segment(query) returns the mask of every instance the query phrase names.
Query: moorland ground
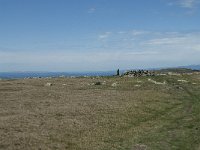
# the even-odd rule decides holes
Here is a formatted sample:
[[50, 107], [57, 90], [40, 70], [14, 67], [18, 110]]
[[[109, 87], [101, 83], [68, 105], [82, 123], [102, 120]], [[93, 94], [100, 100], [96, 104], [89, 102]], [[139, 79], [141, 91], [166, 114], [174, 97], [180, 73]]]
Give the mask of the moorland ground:
[[[0, 149], [15, 149], [19, 150], [38, 149], [44, 150], [49, 149], [90, 150], [133, 150], [158, 149], [167, 150], [172, 149], [191, 150], [200, 149], [200, 74], [193, 74], [184, 75], [172, 75], [149, 77], [132, 78], [124, 77], [102, 77], [58, 78], [3, 80], [0, 81]], [[92, 85], [98, 81], [102, 83], [101, 85]], [[46, 83], [52, 83], [52, 86], [45, 86]]]

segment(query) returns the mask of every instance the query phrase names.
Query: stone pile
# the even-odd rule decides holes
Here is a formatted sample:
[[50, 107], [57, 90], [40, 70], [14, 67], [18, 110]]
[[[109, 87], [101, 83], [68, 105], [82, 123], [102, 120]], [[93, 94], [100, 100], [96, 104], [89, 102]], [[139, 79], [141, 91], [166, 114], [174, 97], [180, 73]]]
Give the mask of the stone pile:
[[155, 72], [147, 70], [131, 70], [126, 72], [122, 75], [124, 76], [133, 77], [149, 76], [155, 76]]

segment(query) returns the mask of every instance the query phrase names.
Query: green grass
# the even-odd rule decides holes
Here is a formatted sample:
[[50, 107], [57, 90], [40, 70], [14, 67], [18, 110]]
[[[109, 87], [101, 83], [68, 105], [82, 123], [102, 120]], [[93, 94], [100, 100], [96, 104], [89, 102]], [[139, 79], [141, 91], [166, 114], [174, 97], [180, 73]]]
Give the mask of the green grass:
[[[196, 150], [200, 149], [200, 74], [193, 74], [192, 75], [170, 76], [140, 77], [141, 78], [116, 77], [84, 78], [68, 79], [70, 78], [21, 80], [7, 81], [0, 81], [0, 101], [1, 105], [0, 116], [0, 134], [2, 135], [0, 139], [0, 149], [54, 149], [85, 150], [132, 150], [141, 148], [145, 149], [160, 150]], [[150, 79], [159, 82], [166, 82], [166, 84], [157, 85], [147, 80]], [[106, 85], [90, 85], [95, 81], [106, 82]], [[54, 83], [52, 87], [47, 87], [43, 86], [48, 82]], [[179, 82], [178, 79], [187, 80], [187, 83]], [[118, 83], [116, 87], [111, 86], [113, 83]], [[61, 86], [64, 82], [67, 86]]]

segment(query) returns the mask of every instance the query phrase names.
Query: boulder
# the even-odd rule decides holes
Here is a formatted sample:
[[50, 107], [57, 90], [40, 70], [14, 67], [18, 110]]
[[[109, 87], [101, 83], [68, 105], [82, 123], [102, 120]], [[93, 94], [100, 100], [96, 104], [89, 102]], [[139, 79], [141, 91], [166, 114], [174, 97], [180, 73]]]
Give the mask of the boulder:
[[111, 86], [113, 87], [116, 87], [117, 85], [116, 81], [114, 84], [113, 82]]
[[94, 85], [101, 85], [101, 82], [95, 82]]
[[50, 83], [46, 83], [45, 86], [52, 86], [54, 84]]

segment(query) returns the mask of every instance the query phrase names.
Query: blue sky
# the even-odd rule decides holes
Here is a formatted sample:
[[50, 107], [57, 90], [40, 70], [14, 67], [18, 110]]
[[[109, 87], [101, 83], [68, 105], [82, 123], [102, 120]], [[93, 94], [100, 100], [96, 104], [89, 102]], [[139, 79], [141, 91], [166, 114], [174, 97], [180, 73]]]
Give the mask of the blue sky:
[[163, 67], [180, 66], [194, 64], [200, 64], [200, 0], [0, 0], [0, 71], [103, 71], [120, 69]]

